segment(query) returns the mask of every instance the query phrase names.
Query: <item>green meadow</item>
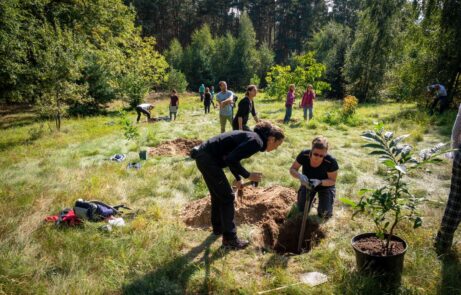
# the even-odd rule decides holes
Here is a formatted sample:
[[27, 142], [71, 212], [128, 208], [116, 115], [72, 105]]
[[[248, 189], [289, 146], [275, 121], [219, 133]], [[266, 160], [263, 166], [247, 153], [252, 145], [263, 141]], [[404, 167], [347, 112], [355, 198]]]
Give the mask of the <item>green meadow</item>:
[[[283, 126], [284, 103], [259, 94], [256, 98], [256, 108], [260, 117], [281, 126], [286, 134], [286, 139], [279, 149], [270, 153], [259, 153], [242, 163], [248, 170], [262, 172], [264, 176], [261, 186], [281, 185], [297, 189], [299, 184], [287, 171], [298, 153], [309, 146], [314, 136], [324, 134], [330, 141], [330, 154], [336, 157], [340, 165], [333, 219], [325, 223], [326, 237], [308, 253], [295, 256], [284, 256], [251, 246], [241, 251], [222, 251], [221, 240], [213, 236], [210, 231], [187, 228], [178, 216], [188, 202], [207, 197], [208, 192], [194, 161], [184, 156], [156, 156], [142, 162], [142, 169], [135, 171], [126, 169], [127, 163], [139, 160], [136, 144], [125, 139], [119, 123], [121, 105], [113, 105], [104, 116], [64, 119], [60, 132], [55, 131], [53, 123], [41, 120], [25, 109], [5, 110], [0, 118], [0, 275], [0, 294], [250, 294], [296, 283], [301, 272], [320, 271], [328, 276], [328, 283], [314, 287], [298, 284], [270, 294], [379, 294], [375, 280], [358, 275], [355, 268], [355, 257], [349, 241], [356, 234], [373, 230], [373, 223], [361, 217], [351, 218], [352, 210], [337, 199], [343, 196], [357, 200], [360, 188], [373, 188], [383, 183], [383, 168], [378, 159], [361, 146], [366, 142], [359, 135], [381, 121], [387, 129], [399, 134], [411, 134], [407, 141], [418, 150], [449, 141], [455, 114], [453, 110], [441, 117], [429, 116], [410, 103], [360, 104], [354, 116], [344, 121], [337, 115], [342, 103], [320, 99], [315, 104], [314, 119], [306, 123], [299, 108], [293, 110], [292, 123]], [[415, 195], [428, 198], [421, 208], [424, 226], [415, 230], [404, 221], [396, 233], [409, 243], [399, 294], [461, 294], [460, 260], [442, 261], [437, 258], [432, 246], [448, 195], [452, 164], [445, 157], [442, 163], [429, 165], [409, 175], [410, 189]], [[177, 120], [146, 123], [144, 116], [139, 125], [142, 147], [154, 147], [166, 141], [181, 138], [206, 140], [220, 132], [217, 110], [205, 115], [197, 96], [180, 94], [180, 105]], [[126, 219], [127, 225], [109, 232], [101, 231], [99, 223], [89, 223], [77, 228], [60, 228], [44, 222], [44, 218], [74, 204], [78, 198], [99, 200], [112, 204], [124, 203], [138, 213], [133, 219]], [[168, 116], [168, 99], [155, 100], [154, 116]], [[238, 227], [239, 235], [250, 240], [254, 226], [244, 225]], [[116, 153], [125, 153], [128, 159], [120, 163], [109, 161], [109, 157]], [[130, 118], [135, 121], [136, 113], [129, 112]]]

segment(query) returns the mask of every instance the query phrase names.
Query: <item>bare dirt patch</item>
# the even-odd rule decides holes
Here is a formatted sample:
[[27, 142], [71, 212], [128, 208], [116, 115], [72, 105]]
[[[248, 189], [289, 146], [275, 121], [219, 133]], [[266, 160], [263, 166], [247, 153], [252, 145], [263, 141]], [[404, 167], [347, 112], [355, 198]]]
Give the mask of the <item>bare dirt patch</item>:
[[[302, 215], [287, 219], [287, 215], [293, 205], [296, 201], [296, 191], [290, 188], [279, 186], [272, 186], [267, 188], [255, 187], [245, 187], [242, 199], [236, 196], [235, 221], [237, 225], [245, 224], [256, 225], [258, 230], [254, 236], [252, 243], [261, 248], [269, 248], [281, 253], [298, 253], [297, 249], [298, 239], [302, 221]], [[209, 228], [211, 216], [211, 201], [209, 196], [205, 198], [189, 203], [182, 212], [181, 217], [185, 224], [191, 227], [198, 228]], [[318, 223], [309, 220], [304, 237], [303, 252], [309, 251], [319, 240], [325, 237], [325, 233]]]
[[190, 154], [190, 150], [194, 147], [202, 143], [202, 140], [177, 138], [177, 139], [169, 141], [162, 143], [156, 147], [152, 148], [148, 151], [149, 155], [164, 156], [171, 156], [178, 155], [187, 156]]

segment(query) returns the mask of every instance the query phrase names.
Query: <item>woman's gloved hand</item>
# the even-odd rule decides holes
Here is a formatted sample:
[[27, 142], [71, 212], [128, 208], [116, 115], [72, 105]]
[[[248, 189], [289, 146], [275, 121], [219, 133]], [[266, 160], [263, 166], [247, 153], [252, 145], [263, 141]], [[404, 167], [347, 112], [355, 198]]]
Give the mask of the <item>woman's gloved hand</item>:
[[315, 187], [319, 186], [322, 182], [321, 180], [317, 179], [311, 179], [310, 181], [313, 186]]
[[299, 174], [299, 179], [301, 183], [301, 185], [308, 186], [309, 186], [309, 180], [307, 176], [302, 174]]

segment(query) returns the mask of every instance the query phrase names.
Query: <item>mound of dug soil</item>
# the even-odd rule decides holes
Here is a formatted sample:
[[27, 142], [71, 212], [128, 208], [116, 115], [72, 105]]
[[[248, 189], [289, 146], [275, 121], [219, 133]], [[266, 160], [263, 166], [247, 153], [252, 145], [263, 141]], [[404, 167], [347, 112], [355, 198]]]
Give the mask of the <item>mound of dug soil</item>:
[[[237, 225], [246, 224], [257, 225], [258, 231], [252, 242], [263, 248], [270, 248], [280, 253], [298, 253], [297, 249], [298, 239], [302, 221], [302, 216], [288, 219], [286, 217], [292, 206], [296, 201], [296, 191], [290, 188], [279, 186], [273, 186], [268, 188], [254, 187], [246, 187], [242, 198], [236, 196], [236, 202], [235, 221]], [[181, 217], [185, 224], [191, 227], [198, 228], [207, 228], [211, 226], [210, 222], [211, 216], [211, 205], [210, 196], [190, 203], [182, 211]], [[309, 251], [320, 239], [326, 237], [318, 223], [308, 222], [306, 229], [303, 247], [303, 252]]]
[[189, 139], [177, 138], [177, 139], [165, 142], [156, 147], [149, 150], [149, 155], [166, 156], [180, 155], [184, 156], [188, 156], [192, 148], [202, 143], [202, 141], [200, 140]]

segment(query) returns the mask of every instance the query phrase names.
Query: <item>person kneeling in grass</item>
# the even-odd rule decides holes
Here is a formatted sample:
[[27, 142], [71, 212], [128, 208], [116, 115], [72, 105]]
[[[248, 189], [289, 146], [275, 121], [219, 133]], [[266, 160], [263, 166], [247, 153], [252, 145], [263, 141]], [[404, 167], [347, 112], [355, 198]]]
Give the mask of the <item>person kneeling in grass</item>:
[[[337, 176], [339, 167], [335, 158], [328, 154], [328, 141], [324, 136], [318, 136], [312, 142], [312, 148], [304, 150], [299, 154], [293, 163], [289, 171], [292, 176], [300, 180], [301, 186], [298, 192], [298, 196], [297, 205], [300, 211], [304, 211], [304, 206], [307, 196], [307, 190], [305, 185], [310, 182], [314, 188], [310, 193], [309, 199], [311, 203], [317, 192], [319, 201], [318, 210], [318, 216], [327, 219], [333, 216], [333, 205], [336, 191], [335, 186]], [[302, 165], [302, 173], [297, 172]]]
[[223, 170], [227, 166], [235, 177], [234, 186], [238, 189], [242, 189], [242, 177], [258, 183], [262, 177], [262, 173], [249, 173], [240, 163], [241, 160], [249, 157], [258, 152], [266, 151], [269, 152], [278, 148], [285, 138], [283, 131], [279, 127], [273, 126], [268, 122], [261, 121], [254, 127], [254, 132], [248, 131], [233, 131], [221, 134], [210, 139], [198, 146], [193, 148], [191, 152], [191, 158], [195, 160], [198, 168], [202, 174], [211, 196], [211, 222], [214, 235], [223, 235], [222, 243], [224, 248], [233, 249], [244, 249], [250, 242], [238, 239], [234, 218], [235, 210], [234, 203], [235, 195]]

